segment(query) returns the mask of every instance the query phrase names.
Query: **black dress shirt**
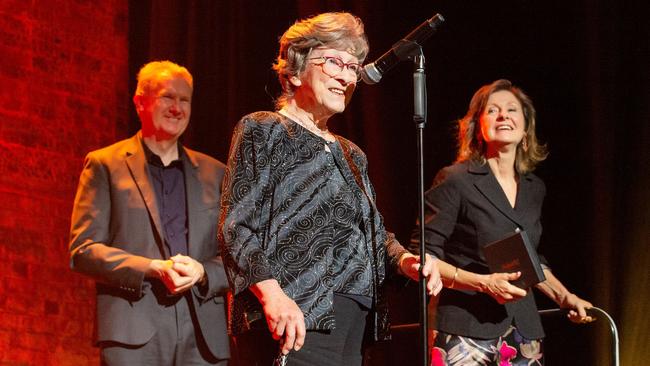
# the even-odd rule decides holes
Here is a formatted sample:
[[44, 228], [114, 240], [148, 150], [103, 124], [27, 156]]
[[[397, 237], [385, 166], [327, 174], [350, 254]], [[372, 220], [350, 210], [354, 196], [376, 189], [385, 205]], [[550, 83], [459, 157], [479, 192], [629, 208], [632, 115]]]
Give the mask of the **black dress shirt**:
[[165, 242], [172, 256], [178, 254], [187, 255], [188, 251], [187, 246], [187, 237], [188, 231], [186, 203], [185, 179], [182, 160], [184, 157], [184, 152], [180, 144], [178, 145], [179, 159], [172, 161], [169, 165], [165, 166], [159, 156], [152, 152], [143, 141], [143, 145], [160, 213], [161, 222], [165, 238]]

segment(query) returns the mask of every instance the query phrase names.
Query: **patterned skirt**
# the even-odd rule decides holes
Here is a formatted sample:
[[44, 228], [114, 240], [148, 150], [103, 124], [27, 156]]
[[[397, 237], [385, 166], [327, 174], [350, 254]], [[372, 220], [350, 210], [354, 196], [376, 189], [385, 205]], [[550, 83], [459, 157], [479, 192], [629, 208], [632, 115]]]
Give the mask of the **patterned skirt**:
[[438, 332], [431, 353], [431, 366], [543, 366], [542, 340], [528, 340], [519, 333], [515, 327], [511, 326], [503, 335], [495, 339], [479, 339]]

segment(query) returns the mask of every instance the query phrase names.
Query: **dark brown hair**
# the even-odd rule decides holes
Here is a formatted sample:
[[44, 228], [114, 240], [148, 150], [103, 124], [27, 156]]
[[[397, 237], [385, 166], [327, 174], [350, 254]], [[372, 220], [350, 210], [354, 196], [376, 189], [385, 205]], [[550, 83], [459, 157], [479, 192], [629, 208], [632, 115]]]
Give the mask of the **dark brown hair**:
[[548, 155], [546, 147], [537, 140], [535, 129], [536, 121], [536, 113], [531, 99], [519, 88], [515, 86], [508, 80], [500, 79], [478, 89], [471, 99], [468, 110], [465, 116], [459, 120], [457, 142], [458, 140], [458, 151], [456, 161], [460, 162], [468, 160], [473, 160], [485, 163], [486, 145], [480, 132], [480, 118], [486, 106], [490, 95], [499, 91], [509, 91], [516, 97], [522, 106], [525, 123], [524, 128], [525, 132], [524, 137], [517, 147], [515, 162], [515, 168], [518, 173], [523, 174], [533, 171], [538, 163], [544, 160]]

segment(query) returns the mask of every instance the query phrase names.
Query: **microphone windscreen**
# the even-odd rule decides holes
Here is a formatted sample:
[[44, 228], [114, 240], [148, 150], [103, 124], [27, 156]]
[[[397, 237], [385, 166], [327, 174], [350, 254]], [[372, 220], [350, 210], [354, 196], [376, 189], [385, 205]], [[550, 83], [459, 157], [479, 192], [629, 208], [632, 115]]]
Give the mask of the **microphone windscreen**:
[[362, 69], [361, 74], [361, 78], [364, 83], [371, 85], [378, 83], [382, 77], [381, 72], [377, 68], [374, 63], [366, 64]]

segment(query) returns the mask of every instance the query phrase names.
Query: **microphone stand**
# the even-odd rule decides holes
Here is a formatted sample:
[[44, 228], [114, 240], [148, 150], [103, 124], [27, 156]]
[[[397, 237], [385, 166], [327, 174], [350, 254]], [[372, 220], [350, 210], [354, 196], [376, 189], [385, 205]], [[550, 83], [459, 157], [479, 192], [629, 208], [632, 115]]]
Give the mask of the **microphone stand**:
[[424, 154], [423, 150], [424, 130], [427, 118], [427, 100], [425, 66], [425, 60], [421, 44], [435, 32], [437, 27], [444, 22], [444, 18], [439, 14], [435, 14], [432, 18], [427, 20], [416, 28], [404, 38], [393, 45], [391, 49], [374, 62], [364, 67], [363, 80], [369, 84], [376, 84], [381, 78], [383, 73], [402, 60], [409, 59], [413, 60], [414, 66], [413, 79], [414, 107], [413, 120], [416, 124], [417, 136], [418, 163], [419, 207], [419, 220], [420, 224], [419, 243], [420, 259], [419, 288], [420, 322], [420, 335], [423, 366], [428, 366], [428, 339], [427, 324], [428, 320], [427, 309], [428, 294], [423, 269], [426, 259], [424, 227], [425, 218], [424, 203]]
[[428, 366], [428, 313], [427, 304], [428, 297], [426, 285], [426, 279], [422, 272], [426, 258], [424, 230], [425, 215], [424, 206], [424, 151], [423, 153], [424, 129], [427, 118], [427, 97], [426, 86], [425, 59], [421, 48], [419, 45], [413, 58], [414, 67], [413, 80], [414, 108], [413, 119], [416, 125], [418, 162], [418, 193], [420, 230], [419, 235], [420, 266], [419, 283], [420, 325], [420, 334], [422, 358], [422, 366]]
[[427, 324], [428, 320], [427, 309], [428, 294], [427, 293], [425, 277], [422, 272], [426, 258], [424, 231], [424, 221], [425, 217], [424, 208], [424, 154], [423, 150], [424, 132], [427, 116], [427, 98], [426, 87], [425, 58], [421, 46], [416, 42], [405, 39], [402, 39], [393, 46], [393, 51], [399, 60], [412, 59], [414, 64], [413, 81], [414, 108], [413, 119], [416, 125], [418, 158], [418, 171], [419, 213], [420, 231], [419, 235], [420, 267], [419, 280], [420, 334], [422, 358], [422, 366], [428, 366], [428, 339]]

